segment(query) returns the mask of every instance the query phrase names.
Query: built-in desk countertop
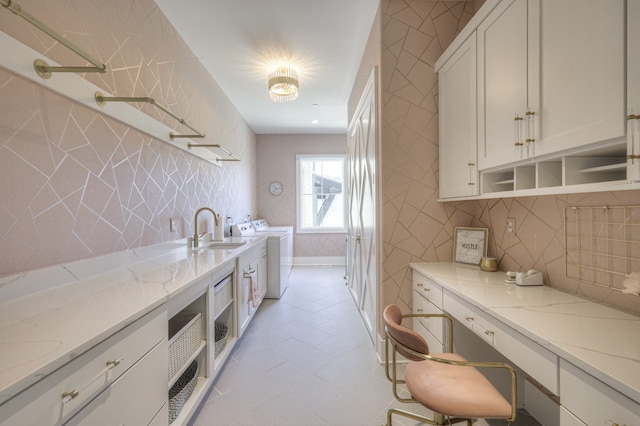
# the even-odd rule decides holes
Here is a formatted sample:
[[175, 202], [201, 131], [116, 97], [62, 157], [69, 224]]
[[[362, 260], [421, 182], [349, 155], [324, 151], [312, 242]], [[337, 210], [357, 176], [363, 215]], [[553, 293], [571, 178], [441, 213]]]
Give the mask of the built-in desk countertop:
[[[476, 266], [453, 263], [411, 263], [411, 268], [440, 285], [446, 290], [466, 301], [500, 322], [544, 347], [558, 356], [583, 370], [636, 402], [640, 404], [640, 317], [544, 286], [521, 287], [514, 284], [505, 284], [505, 272], [483, 272]], [[444, 311], [448, 310], [445, 302]]]
[[185, 239], [48, 268], [0, 278], [0, 404], [128, 325], [189, 289], [191, 285], [219, 269], [233, 270], [236, 258], [243, 252], [267, 239], [261, 236], [240, 238], [234, 237], [233, 242], [243, 241], [247, 244], [235, 249], [189, 249]]

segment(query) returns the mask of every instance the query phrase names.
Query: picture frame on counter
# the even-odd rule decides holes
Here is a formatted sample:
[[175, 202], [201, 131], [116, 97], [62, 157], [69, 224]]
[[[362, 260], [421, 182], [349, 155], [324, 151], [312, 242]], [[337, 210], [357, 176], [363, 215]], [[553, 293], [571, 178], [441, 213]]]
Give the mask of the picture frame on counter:
[[488, 228], [464, 227], [455, 227], [454, 234], [454, 261], [458, 263], [473, 264], [478, 265], [482, 257], [486, 257], [488, 249]]

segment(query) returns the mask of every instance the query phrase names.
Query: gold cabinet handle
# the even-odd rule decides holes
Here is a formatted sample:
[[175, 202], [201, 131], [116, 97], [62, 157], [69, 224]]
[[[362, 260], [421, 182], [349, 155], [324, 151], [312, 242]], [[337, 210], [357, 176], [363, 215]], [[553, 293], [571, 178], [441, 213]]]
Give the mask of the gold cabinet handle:
[[470, 166], [474, 166], [476, 164], [474, 162], [470, 162], [466, 165]]
[[485, 332], [484, 333], [489, 336], [493, 336], [494, 335], [494, 331], [490, 330], [485, 330]]
[[121, 364], [122, 359], [121, 357], [121, 359], [111, 360], [107, 361], [106, 363], [107, 367], [112, 368], [116, 367]]
[[423, 284], [421, 283], [417, 283], [418, 288], [419, 287], [423, 287]]
[[465, 319], [468, 321], [474, 321], [474, 317], [472, 316], [465, 316]]
[[535, 139], [529, 139], [531, 138], [527, 139], [526, 138], [526, 143], [530, 143], [535, 142]]
[[627, 116], [627, 120], [629, 120], [640, 119], [640, 114], [636, 115], [632, 114], [628, 115]]
[[474, 182], [470, 182], [469, 181], [468, 186], [473, 186], [476, 184]]
[[76, 398], [79, 394], [79, 390], [76, 389], [68, 392], [64, 392], [62, 395], [62, 400], [63, 404], [65, 404]]
[[626, 158], [631, 159], [640, 159], [640, 155], [636, 154], [630, 154], [626, 156], [628, 157]]

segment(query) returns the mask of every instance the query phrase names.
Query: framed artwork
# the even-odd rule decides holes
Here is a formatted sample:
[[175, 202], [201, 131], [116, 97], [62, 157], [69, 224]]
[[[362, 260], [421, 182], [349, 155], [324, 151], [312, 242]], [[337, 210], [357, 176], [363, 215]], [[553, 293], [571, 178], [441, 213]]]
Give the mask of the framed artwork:
[[486, 257], [488, 248], [488, 228], [456, 227], [454, 235], [454, 262], [478, 265], [482, 257]]

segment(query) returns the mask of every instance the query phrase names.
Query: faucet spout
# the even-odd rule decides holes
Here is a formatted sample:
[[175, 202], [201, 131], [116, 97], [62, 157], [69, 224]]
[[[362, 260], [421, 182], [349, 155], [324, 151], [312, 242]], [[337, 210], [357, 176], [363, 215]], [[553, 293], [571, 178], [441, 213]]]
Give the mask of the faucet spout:
[[198, 217], [201, 212], [206, 211], [211, 212], [214, 218], [214, 222], [217, 227], [220, 219], [218, 214], [212, 209], [208, 207], [202, 207], [196, 211], [194, 218], [194, 231], [195, 231], [193, 239], [193, 244], [194, 248], [199, 247], [199, 242], [198, 221]]

